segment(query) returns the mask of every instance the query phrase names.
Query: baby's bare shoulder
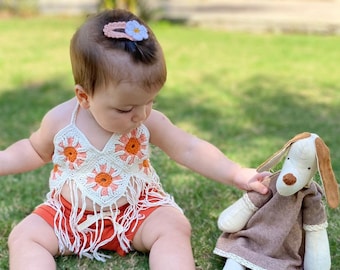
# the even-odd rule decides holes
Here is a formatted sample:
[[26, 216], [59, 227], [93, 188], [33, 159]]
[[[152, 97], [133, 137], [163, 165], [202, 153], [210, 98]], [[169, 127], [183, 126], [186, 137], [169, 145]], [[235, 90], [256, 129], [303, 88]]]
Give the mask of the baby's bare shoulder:
[[75, 99], [71, 99], [67, 101], [56, 106], [47, 112], [45, 116], [43, 121], [53, 123], [58, 126], [64, 126], [66, 122], [67, 123], [70, 123], [71, 118], [73, 112], [76, 107], [76, 103], [77, 104]]

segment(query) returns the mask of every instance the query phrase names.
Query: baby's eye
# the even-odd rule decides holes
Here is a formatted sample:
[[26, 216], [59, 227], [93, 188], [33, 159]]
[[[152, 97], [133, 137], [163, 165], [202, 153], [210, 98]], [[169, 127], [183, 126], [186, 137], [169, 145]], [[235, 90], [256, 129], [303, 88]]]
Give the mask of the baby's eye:
[[131, 112], [133, 109], [132, 107], [131, 109], [125, 110], [116, 109], [117, 112], [122, 113], [122, 114]]

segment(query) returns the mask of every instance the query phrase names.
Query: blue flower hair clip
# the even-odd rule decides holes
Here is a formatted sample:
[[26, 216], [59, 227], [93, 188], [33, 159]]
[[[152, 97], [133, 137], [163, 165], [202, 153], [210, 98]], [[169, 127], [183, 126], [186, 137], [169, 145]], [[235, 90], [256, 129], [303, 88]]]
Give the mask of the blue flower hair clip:
[[130, 20], [132, 21], [124, 22], [125, 21], [117, 22], [112, 22], [105, 25], [103, 29], [103, 32], [106, 37], [119, 39], [120, 38], [125, 38], [132, 41], [141, 41], [147, 39], [148, 39], [148, 32], [146, 27], [135, 20]]

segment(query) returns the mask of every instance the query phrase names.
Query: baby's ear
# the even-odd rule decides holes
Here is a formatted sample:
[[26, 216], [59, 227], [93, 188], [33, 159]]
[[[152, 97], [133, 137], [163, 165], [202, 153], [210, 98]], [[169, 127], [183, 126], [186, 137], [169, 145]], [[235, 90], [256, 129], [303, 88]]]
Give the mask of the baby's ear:
[[78, 102], [82, 108], [87, 109], [89, 108], [89, 96], [86, 92], [81, 85], [77, 84], [76, 86], [75, 84], [75, 94], [78, 101]]

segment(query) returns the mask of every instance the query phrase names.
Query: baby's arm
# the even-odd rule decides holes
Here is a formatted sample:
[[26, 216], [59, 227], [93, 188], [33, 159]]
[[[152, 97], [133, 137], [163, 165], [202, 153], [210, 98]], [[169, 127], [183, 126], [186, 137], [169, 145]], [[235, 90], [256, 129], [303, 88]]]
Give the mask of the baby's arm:
[[54, 109], [47, 113], [43, 119], [38, 130], [33, 133], [29, 138], [23, 139], [16, 142], [11, 145], [6, 149], [0, 152], [0, 175], [5, 175], [26, 172], [40, 167], [50, 161], [53, 153], [53, 138], [58, 126], [58, 112], [61, 109]]
[[10, 146], [6, 149], [0, 152], [0, 175], [14, 174], [29, 171], [42, 166], [44, 162], [35, 150], [32, 145], [29, 139], [23, 139], [18, 141]]
[[185, 132], [172, 124], [170, 120], [161, 113], [157, 111], [153, 110], [150, 116], [146, 122], [151, 134], [151, 143], [159, 147], [171, 158], [180, 164], [204, 176], [225, 184], [232, 184], [244, 190], [254, 190], [263, 193], [267, 193], [267, 187], [260, 182], [269, 173], [257, 173], [255, 169], [245, 168], [227, 158], [222, 152], [213, 145], [192, 135]]

